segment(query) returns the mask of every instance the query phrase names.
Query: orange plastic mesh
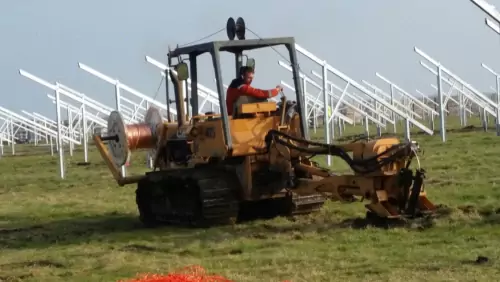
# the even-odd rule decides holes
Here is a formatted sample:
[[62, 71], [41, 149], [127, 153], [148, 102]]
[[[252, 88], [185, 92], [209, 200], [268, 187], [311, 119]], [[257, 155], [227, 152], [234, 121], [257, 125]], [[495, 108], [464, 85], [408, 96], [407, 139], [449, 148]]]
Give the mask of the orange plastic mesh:
[[118, 282], [231, 282], [233, 281], [218, 275], [211, 275], [207, 274], [203, 268], [199, 266], [188, 266], [180, 271], [164, 275], [160, 274], [142, 274], [130, 280], [121, 280]]
[[[172, 273], [164, 275], [162, 274], [143, 274], [139, 275], [135, 278], [128, 280], [120, 280], [117, 282], [233, 282], [233, 281], [224, 277], [217, 275], [211, 275], [207, 274], [205, 270], [200, 266], [188, 266], [177, 272]], [[282, 282], [290, 282], [292, 281], [286, 280]]]

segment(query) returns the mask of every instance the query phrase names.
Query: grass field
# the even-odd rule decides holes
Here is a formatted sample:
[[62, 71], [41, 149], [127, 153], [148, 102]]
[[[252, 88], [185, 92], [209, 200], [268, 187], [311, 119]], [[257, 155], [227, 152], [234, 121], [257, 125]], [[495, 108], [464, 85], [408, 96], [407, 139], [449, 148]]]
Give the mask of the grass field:
[[[76, 166], [83, 158], [83, 152], [77, 150], [72, 158], [66, 152], [67, 168], [67, 180], [60, 181], [58, 174], [57, 156], [51, 157], [48, 148], [32, 148], [17, 146], [18, 156], [9, 156], [9, 150], [0, 162], [0, 281], [115, 281], [146, 272], [165, 273], [190, 265], [201, 265], [210, 272], [220, 274], [237, 281], [495, 281], [500, 275], [500, 173], [500, 148], [498, 139], [493, 132], [484, 133], [480, 132], [449, 132], [447, 144], [441, 144], [439, 136], [414, 136], [424, 151], [420, 160], [427, 173], [427, 189], [432, 202], [447, 206], [446, 212], [429, 227], [420, 225], [389, 229], [371, 228], [358, 228], [355, 219], [364, 216], [365, 211], [361, 203], [343, 204], [329, 202], [319, 214], [297, 218], [293, 221], [282, 218], [203, 230], [173, 228], [145, 229], [138, 223], [134, 196], [135, 186], [118, 187], [113, 181], [109, 172], [94, 150], [91, 154], [91, 166]], [[146, 170], [142, 163], [143, 157], [136, 154], [132, 166], [138, 170]], [[335, 158], [333, 168], [343, 171], [347, 168]], [[489, 262], [482, 264], [475, 264], [477, 256], [489, 257]]]

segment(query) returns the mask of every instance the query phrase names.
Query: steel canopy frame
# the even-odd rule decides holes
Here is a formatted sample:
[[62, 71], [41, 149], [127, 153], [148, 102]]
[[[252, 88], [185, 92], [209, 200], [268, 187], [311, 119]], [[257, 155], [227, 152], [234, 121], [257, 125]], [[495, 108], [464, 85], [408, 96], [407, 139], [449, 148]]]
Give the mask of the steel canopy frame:
[[500, 137], [500, 75], [495, 71], [494, 70], [483, 63], [482, 62], [482, 67], [486, 69], [488, 71], [493, 75], [495, 76], [495, 89], [497, 98], [496, 103], [497, 101], [496, 124], [496, 135]]
[[[96, 102], [87, 96], [83, 94], [77, 94], [73, 91], [68, 92], [64, 91], [62, 94], [66, 97], [80, 104], [81, 110], [85, 109], [86, 114], [91, 114], [91, 110], [97, 111], [93, 116], [101, 121], [104, 121], [104, 118], [99, 115], [109, 116], [108, 115], [115, 110], [111, 107]], [[122, 113], [125, 119], [129, 121], [129, 123], [136, 123], [141, 121], [132, 118], [133, 111], [129, 109], [130, 110], [123, 110]], [[49, 99], [55, 99], [53, 95], [48, 94]]]
[[[60, 176], [63, 180], [65, 178], [64, 157], [63, 140], [69, 137], [63, 136], [62, 127], [61, 113], [60, 100], [61, 102], [60, 96], [61, 94], [66, 95], [70, 97], [75, 95], [61, 87], [58, 82], [52, 84], [23, 70], [19, 68], [19, 73], [23, 76], [38, 83], [47, 87], [51, 89], [55, 92], [56, 101], [56, 105], [57, 133], [53, 132], [57, 137], [57, 146], [59, 154]], [[82, 145], [79, 141], [74, 140], [73, 138], [69, 138], [69, 140], [74, 141], [75, 144]], [[68, 118], [71, 118], [71, 113], [70, 115]], [[70, 145], [70, 151], [72, 146]]]
[[[93, 114], [89, 112], [86, 112], [86, 116], [87, 120], [92, 122], [104, 128], [108, 127], [107, 126], [107, 122], [104, 119]], [[75, 113], [77, 113], [81, 111], [82, 110], [81, 106], [80, 108], [69, 103], [61, 100], [60, 104], [62, 107], [67, 109], [69, 105], [71, 111]], [[56, 98], [54, 95], [48, 94], [47, 93], [47, 97], [54, 103], [56, 102]]]
[[[325, 106], [324, 101], [319, 100], [319, 94], [315, 97], [307, 92], [306, 97], [306, 99], [310, 99], [314, 104], [324, 109], [322, 111], [325, 115], [330, 111], [326, 110], [330, 105]], [[318, 89], [322, 92], [322, 87], [313, 80], [299, 70], [299, 76], [303, 81], [304, 85], [310, 84]], [[353, 105], [347, 102], [344, 103], [355, 111], [356, 111], [363, 115], [368, 115], [363, 111], [358, 109]], [[338, 100], [341, 98], [336, 95], [331, 91], [327, 90], [328, 97], [334, 98]], [[283, 62], [282, 61], [278, 61], [279, 64], [287, 70], [292, 71], [291, 67], [290, 67]], [[346, 120], [344, 115], [340, 116], [340, 118], [349, 123], [352, 124], [355, 122], [350, 119]], [[309, 118], [314, 109], [310, 109], [307, 113], [307, 118]], [[331, 113], [331, 117], [329, 117], [329, 122], [336, 114], [338, 117], [338, 113]], [[281, 83], [288, 86], [287, 82], [281, 81]], [[295, 91], [295, 88], [291, 87], [287, 87], [294, 91]], [[343, 94], [349, 95], [347, 92]]]
[[[28, 112], [23, 110], [21, 110], [22, 113], [27, 116], [33, 119], [33, 122], [38, 124], [38, 121], [43, 121], [44, 123], [44, 127], [47, 128], [51, 128], [51, 124], [49, 124], [43, 119], [34, 115], [34, 114]], [[33, 127], [33, 133], [38, 136], [43, 137], [45, 133], [46, 132], [39, 132], [37, 127]], [[66, 127], [65, 127], [67, 132], [68, 128]], [[53, 127], [52, 129], [54, 129]]]
[[[11, 146], [11, 154], [15, 156], [15, 144], [16, 144], [15, 140], [19, 140], [18, 139], [15, 135], [13, 118], [7, 115], [0, 113], [0, 117], [4, 122], [2, 125], [2, 135], [6, 135], [5, 140], [7, 140], [9, 145]], [[26, 130], [31, 132], [31, 128], [30, 130], [29, 127], [25, 127], [22, 123], [21, 125], [17, 124], [16, 127], [21, 127]], [[1, 153], [3, 156], [3, 144], [2, 142], [1, 151], [2, 149]]]
[[[471, 104], [475, 104], [482, 109], [482, 118], [483, 126], [486, 131], [487, 125], [487, 113], [494, 115], [495, 111], [490, 108], [486, 103], [479, 100], [474, 94], [469, 91], [464, 87], [457, 87], [456, 82], [452, 82], [443, 76], [441, 78], [441, 82], [446, 82], [446, 84], [451, 85], [449, 89], [448, 94], [443, 94], [449, 98], [450, 98], [452, 90], [456, 90], [461, 95], [462, 99], [458, 102], [454, 99], [449, 99], [455, 102], [460, 105], [460, 108], [466, 107], [466, 105], [469, 101]], [[421, 64], [433, 73], [437, 75], [437, 72], [433, 70], [429, 67], [423, 64]], [[437, 91], [439, 91], [439, 87], [434, 84], [431, 84], [431, 87]], [[463, 123], [465, 126], [465, 114], [461, 114], [461, 118], [464, 119]], [[443, 107], [446, 107], [448, 99], [447, 99], [443, 103]], [[443, 92], [442, 87], [440, 92]], [[471, 111], [468, 112], [472, 113]]]
[[[66, 136], [62, 136], [61, 131], [55, 131], [51, 129], [44, 127], [18, 114], [11, 111], [0, 106], [0, 115], [3, 115], [3, 117], [10, 120], [11, 131], [12, 137], [14, 136], [13, 125], [14, 125], [13, 120], [17, 121], [16, 126], [20, 127], [30, 132], [34, 133], [33, 128], [37, 128], [39, 132], [40, 131], [45, 132], [53, 137], [60, 138], [61, 142], [59, 149], [60, 155], [63, 150], [61, 145], [64, 140], [69, 143], [72, 142], [76, 144], [80, 145], [80, 142], [76, 140]], [[64, 172], [62, 172], [61, 178], [64, 178]], [[63, 165], [62, 161], [60, 164]], [[14, 148], [13, 153], [14, 155]]]
[[[35, 122], [35, 120], [43, 121], [43, 122], [46, 127], [48, 126], [52, 126], [56, 128], [57, 131], [57, 123], [51, 119], [40, 114], [35, 112], [31, 113], [29, 113], [23, 110], [22, 112], [26, 114], [26, 115], [33, 116]], [[53, 145], [53, 136], [49, 135], [45, 132], [45, 135], [46, 143], [51, 145], [50, 146], [51, 156], [55, 155], [54, 154]], [[81, 138], [80, 141], [81, 143]], [[35, 144], [36, 146], [36, 141]]]
[[[95, 116], [97, 116], [101, 113], [108, 115], [111, 111], [115, 110], [113, 108], [102, 103], [96, 100], [91, 98], [85, 94], [60, 83], [59, 82], [59, 86], [63, 89], [80, 98], [85, 102], [80, 104], [84, 105], [83, 106], [92, 104], [94, 106], [93, 109], [99, 108], [104, 109], [107, 113], [101, 111]], [[126, 121], [128, 120], [129, 123], [136, 123], [142, 121], [143, 117], [142, 118], [134, 115], [134, 110], [122, 105], [122, 112]], [[131, 104], [135, 105], [135, 103], [123, 97], [121, 97], [122, 100], [130, 103]]]
[[[29, 132], [34, 133], [31, 127], [20, 121], [14, 117], [9, 114], [0, 112], [0, 119], [4, 121], [0, 130], [2, 130], [2, 135], [6, 135], [5, 139], [11, 147], [11, 154], [15, 156], [15, 148], [16, 140], [20, 139], [15, 135], [21, 128]], [[3, 142], [0, 149], [3, 156]], [[13, 129], [16, 128], [16, 130]]]
[[[367, 113], [345, 100], [344, 97], [350, 93], [339, 88], [341, 95], [339, 96], [333, 93], [333, 89], [327, 89], [326, 93], [327, 95], [328, 104], [325, 107], [324, 100], [319, 99], [320, 94], [324, 92], [322, 87], [313, 80], [299, 70], [299, 75], [303, 82], [302, 82], [304, 90], [302, 91], [305, 96], [305, 101], [310, 101], [312, 108], [309, 110], [305, 107], [307, 118], [308, 120], [313, 113], [314, 130], [316, 131], [316, 123], [317, 115], [323, 113], [324, 123], [327, 116], [327, 123], [323, 125], [331, 131], [331, 136], [326, 134], [326, 129], [325, 132], [325, 139], [334, 139], [334, 122], [335, 117], [339, 117], [339, 125], [341, 120], [350, 124], [354, 124], [355, 121], [338, 112], [341, 103], [334, 104], [333, 99], [340, 101], [355, 112], [367, 117]], [[313, 86], [321, 91], [316, 96], [309, 94], [307, 85], [309, 84]], [[281, 61], [277, 61], [281, 66], [290, 71], [291, 71], [291, 68]], [[295, 92], [295, 88], [291, 87], [285, 82], [281, 80], [281, 84]], [[317, 108], [321, 109], [319, 113], [317, 112]], [[307, 107], [308, 103], [305, 103]]]
[[[107, 123], [103, 119], [98, 116], [101, 114], [108, 116], [114, 109], [103, 104], [90, 98], [84, 94], [72, 89], [67, 86], [62, 86], [58, 83], [52, 84], [40, 78], [21, 69], [20, 72], [21, 75], [42, 85], [52, 90], [59, 89], [59, 93], [81, 104], [82, 115], [89, 115], [89, 110], [97, 111], [97, 114], [91, 116], [95, 117], [93, 121], [99, 123], [101, 126], [103, 121], [107, 127]], [[124, 117], [134, 123], [139, 122], [132, 118], [129, 114], [124, 111], [122, 113]], [[48, 97], [55, 100], [55, 96], [49, 94]]]
[[[462, 105], [468, 101], [477, 105], [482, 108], [486, 111], [493, 115], [494, 115], [494, 111], [488, 106], [486, 102], [482, 101], [472, 93], [470, 91], [466, 91], [466, 89], [463, 85], [460, 88], [457, 84], [456, 81], [452, 81], [442, 75], [441, 80], [450, 86], [448, 93], [444, 94], [446, 98], [442, 104], [446, 105], [449, 99], [454, 102], [458, 105], [460, 105], [460, 101], [455, 100], [451, 95], [452, 90], [455, 90], [464, 96], [465, 102], [462, 102]], [[430, 67], [423, 63], [420, 64], [437, 76], [439, 72], [437, 72]], [[431, 84], [431, 87], [436, 90], [438, 90], [438, 88], [435, 84]], [[473, 112], [469, 110], [470, 114]]]
[[431, 57], [418, 48], [416, 46], [415, 48], [415, 52], [420, 55], [432, 64], [436, 66], [436, 67], [440, 67], [441, 71], [448, 75], [456, 81], [462, 85], [477, 96], [486, 103], [493, 108], [497, 109], [497, 104], [495, 103], [488, 97], [463, 80], [455, 74], [443, 66], [442, 64]]
[[[476, 91], [482, 95], [478, 90], [472, 89], [467, 87], [463, 84], [456, 80], [454, 77], [450, 76], [452, 80], [445, 77], [441, 70], [441, 81], [444, 82], [450, 86], [450, 93], [454, 89], [461, 93], [465, 96], [471, 101], [488, 112], [492, 115], [496, 115], [494, 109], [488, 103], [477, 96]], [[420, 62], [421, 65], [429, 71], [437, 76], [439, 73], [423, 62]], [[452, 98], [450, 94], [446, 94], [448, 98], [458, 104], [459, 102]], [[431, 84], [434, 89], [438, 89], [437, 85]], [[448, 99], [443, 102], [444, 106]], [[461, 85], [460, 88], [457, 83]]]
[[[45, 117], [41, 118], [32, 113], [29, 112], [24, 110], [21, 110], [22, 113], [32, 119], [33, 119], [33, 122], [37, 123], [37, 120], [42, 120], [46, 122], [44, 127], [46, 127], [53, 130], [57, 130], [57, 124], [56, 122]], [[74, 138], [76, 134], [73, 134], [68, 126], [61, 125], [62, 127], [62, 131], [63, 135]], [[34, 134], [41, 136], [43, 136], [37, 132], [37, 128], [34, 128]]]
[[[20, 115], [1, 106], [0, 107], [0, 113], [5, 115], [4, 116], [10, 117], [32, 127], [36, 127], [41, 130], [46, 130], [48, 134], [50, 134], [54, 136], [57, 136], [57, 132], [49, 128], [45, 127], [30, 120], [25, 117]], [[64, 140], [68, 142], [72, 142], [78, 145], [81, 145], [79, 141], [70, 137], [66, 136], [62, 136], [62, 140]]]
[[[370, 102], [361, 97], [358, 97], [358, 95], [351, 93], [346, 91], [346, 93], [350, 99], [359, 104], [358, 106], [361, 107], [367, 107], [369, 108], [371, 112], [376, 111], [378, 111], [376, 109], [371, 107]], [[327, 80], [327, 85], [329, 85], [331, 90], [329, 91], [333, 91], [333, 89], [343, 92], [343, 89], [335, 84], [329, 80]], [[315, 71], [312, 70], [311, 73], [313, 75], [317, 78], [319, 79], [323, 79], [323, 76]], [[388, 117], [386, 117], [386, 119], [391, 119]], [[390, 120], [387, 121], [391, 122]]]
[[[353, 109], [356, 108], [355, 112], [356, 111], [362, 115], [365, 116], [365, 120], [368, 119], [378, 125], [376, 126], [386, 127], [386, 125], [380, 121], [380, 118], [383, 118], [385, 122], [388, 122], [392, 124], [396, 124], [395, 123], [394, 119], [382, 113], [380, 113], [375, 104], [374, 108], [370, 103], [370, 102], [352, 93], [346, 91], [347, 96], [352, 100], [358, 104], [358, 107], [351, 104], [349, 106], [347, 101], [345, 99], [341, 101]], [[331, 81], [327, 80], [327, 84], [338, 91], [343, 91], [343, 89], [338, 86]], [[310, 72], [319, 79], [323, 79], [321, 75], [314, 71]], [[377, 118], [372, 117], [369, 113], [376, 114]], [[369, 112], [359, 109], [362, 108], [369, 110]], [[365, 131], [368, 131], [367, 127]]]
[[[99, 125], [102, 129], [107, 127], [107, 122], [102, 118], [104, 117], [99, 117], [100, 112], [106, 114], [106, 110], [102, 110], [102, 112], [97, 110], [96, 114], [89, 112], [89, 106], [85, 104], [80, 103], [79, 107], [73, 106], [75, 107], [70, 108], [70, 112], [81, 115], [82, 119], [92, 122], [87, 126], [87, 132], [93, 132], [95, 125]], [[56, 96], [49, 94], [46, 95], [55, 105], [56, 101]], [[81, 98], [69, 97], [72, 101], [81, 102], [84, 100], [78, 100]], [[61, 100], [59, 105], [67, 105], [68, 103]], [[126, 116], [125, 114], [122, 115]]]
[[[361, 114], [376, 124], [385, 128], [385, 124], [370, 116], [370, 112], [374, 114], [379, 115], [386, 121], [394, 124], [394, 120], [389, 117], [379, 113], [377, 109], [371, 106], [369, 102], [362, 98], [350, 92], [346, 91], [346, 96], [355, 102], [358, 103], [359, 107], [366, 108], [369, 112], [358, 109], [358, 113], [360, 111], [364, 112]], [[329, 80], [327, 80], [327, 85], [331, 86], [331, 88], [335, 89], [342, 92], [345, 90], [338, 86]], [[322, 76], [314, 71], [310, 72], [319, 79], [322, 79]], [[347, 105], [348, 102], [344, 99], [341, 102]], [[356, 107], [351, 104], [351, 108]], [[319, 86], [316, 83], [315, 86]], [[346, 88], [349, 86], [347, 84]], [[329, 91], [332, 93], [334, 91]]]
[[[366, 80], [362, 80], [360, 81], [368, 87], [372, 89], [375, 94], [379, 94], [389, 102], [395, 107], [399, 107], [404, 111], [412, 111], [412, 114], [418, 118], [422, 118], [422, 116], [421, 116], [415, 112], [413, 112], [409, 107], [409, 105], [406, 105], [398, 100], [395, 96], [395, 90], [393, 86], [391, 89], [391, 93], [387, 93], [383, 90], [376, 86], [372, 83]], [[390, 112], [390, 109], [386, 109], [389, 110]]]
[[[450, 87], [448, 93], [443, 94], [447, 99], [443, 101], [443, 108], [445, 108], [447, 104], [448, 100], [454, 101], [462, 110], [461, 119], [464, 119], [462, 123], [465, 127], [465, 112], [469, 112], [469, 114], [473, 114], [473, 112], [466, 108], [470, 101], [470, 104], [474, 103], [479, 107], [483, 109], [483, 112], [488, 112], [493, 115], [493, 111], [484, 103], [479, 101], [478, 102], [476, 97], [471, 93], [467, 91], [464, 87], [460, 88], [454, 83], [443, 77], [441, 79], [442, 82], [446, 82]], [[456, 90], [461, 96], [461, 101], [457, 101], [451, 97], [452, 90]], [[439, 88], [434, 84], [429, 85], [438, 92]], [[485, 118], [483, 115], [483, 125], [485, 125]], [[437, 74], [433, 69], [431, 72]], [[443, 92], [442, 87], [440, 92]]]
[[[399, 107], [404, 111], [412, 111], [412, 115], [419, 117], [417, 118], [422, 118], [421, 116], [414, 112], [412, 110], [402, 103], [395, 97], [394, 88], [391, 88], [391, 94], [387, 93], [379, 88], [373, 84], [365, 80], [360, 81], [371, 89], [374, 94], [379, 94], [389, 102], [395, 107]], [[393, 112], [389, 109], [384, 107], [384, 112], [389, 111], [390, 116], [394, 117], [395, 116]], [[393, 120], [393, 132], [396, 133], [397, 129], [395, 120]], [[380, 106], [375, 100], [376, 107], [377, 106], [381, 107]]]
[[108, 115], [115, 109], [108, 107], [104, 108], [95, 104], [91, 102], [88, 102], [89, 98], [85, 96], [84, 97], [80, 97], [62, 87], [59, 86], [59, 83], [52, 84], [47, 81], [40, 78], [21, 69], [19, 72], [23, 76], [40, 84], [50, 89], [54, 90], [58, 89], [61, 94], [82, 104], [84, 104], [89, 108], [93, 109], [106, 115]]
[[500, 12], [496, 9], [494, 5], [489, 4], [487, 1], [481, 0], [471, 0], [472, 4], [473, 3], [487, 14], [494, 19], [494, 21], [489, 19], [490, 18], [485, 18], [485, 24], [498, 34], [500, 34]]
[[[87, 72], [92, 75], [97, 77], [115, 86], [115, 91], [116, 103], [117, 111], [122, 112], [121, 97], [122, 95], [121, 90], [124, 90], [129, 93], [143, 100], [138, 104], [138, 106], [142, 105], [145, 101], [147, 109], [150, 105], [154, 105], [160, 109], [168, 112], [168, 106], [156, 100], [125, 84], [121, 82], [117, 79], [114, 79], [86, 65], [82, 63], [78, 63], [79, 68]], [[170, 112], [177, 116], [176, 110], [170, 107]]]
[[390, 87], [396, 90], [405, 97], [411, 100], [413, 103], [418, 105], [422, 110], [426, 110], [430, 112], [431, 112], [432, 115], [439, 115], [439, 113], [424, 103], [419, 100], [396, 84], [380, 74], [381, 73], [376, 73], [377, 78], [378, 77], [382, 80], [390, 85]]
[[[66, 86], [61, 87], [61, 85], [57, 83], [56, 84], [52, 84], [38, 77], [23, 70], [20, 70], [20, 74], [25, 77], [36, 82], [53, 90], [59, 87], [61, 94], [80, 103], [81, 105], [81, 116], [89, 115], [88, 110], [92, 109], [98, 112], [97, 117], [99, 113], [101, 113], [108, 116], [113, 109], [109, 107], [102, 108], [97, 102], [89, 98], [83, 94], [75, 94], [74, 91], [76, 90], [70, 91], [65, 89], [71, 89]], [[49, 98], [53, 97], [54, 102], [56, 100], [54, 96], [49, 95]], [[128, 114], [123, 116], [128, 117]]]
[[487, 14], [494, 19], [499, 23], [500, 23], [500, 12], [496, 9], [494, 5], [489, 4], [487, 1], [483, 0], [470, 0], [470, 1]]
[[[393, 106], [384, 99], [383, 99], [346, 75], [341, 72], [330, 65], [327, 62], [320, 59], [308, 51], [297, 44], [296, 45], [296, 50], [313, 61], [322, 66], [323, 70], [323, 79], [325, 100], [326, 100], [326, 96], [327, 77], [328, 71], [346, 82], [348, 86], [351, 86], [360, 91], [380, 104], [391, 110], [391, 111], [405, 119], [406, 124], [409, 126], [410, 123], [413, 124], [422, 130], [432, 136], [434, 133], [433, 131], [418, 121], [414, 119], [408, 114], [404, 112]], [[327, 134], [329, 135], [329, 131]]]
[[[104, 128], [108, 127], [107, 126], [107, 122], [100, 117], [93, 115], [95, 114], [89, 113], [86, 109], [85, 104], [81, 104], [79, 108], [61, 100], [59, 102], [59, 106], [67, 109], [68, 113], [74, 113], [78, 116], [80, 116], [83, 127], [81, 130], [83, 135], [84, 153], [84, 162], [88, 162], [88, 137], [89, 131], [93, 132], [93, 124], [97, 124]], [[55, 104], [57, 104], [57, 98], [52, 95], [47, 94], [48, 98]], [[88, 121], [91, 121], [91, 124], [89, 125]]]
[[[87, 125], [89, 120], [90, 121], [95, 124], [99, 125], [102, 128], [106, 128], [108, 123], [101, 118], [88, 113], [84, 109], [84, 105], [79, 108], [68, 103], [63, 101], [59, 101], [60, 107], [64, 108], [71, 112], [78, 114], [79, 113], [81, 114], [84, 121], [82, 130], [84, 137], [84, 161], [88, 163], [88, 133], [92, 134], [93, 128]], [[46, 95], [51, 99], [54, 104], [56, 104], [56, 97], [50, 95]]]
[[[337, 112], [337, 117], [351, 125], [353, 125], [355, 121], [339, 112]], [[313, 95], [307, 94], [305, 98], [308, 103], [315, 104], [324, 108], [324, 105], [320, 103], [322, 101], [314, 101], [309, 97]], [[295, 88], [287, 83], [283, 81], [281, 81], [281, 84], [292, 91], [295, 91]], [[305, 94], [307, 93], [305, 92], [304, 92]]]
[[[423, 58], [432, 64], [437, 68], [437, 71], [428, 66], [422, 61], [419, 63], [432, 73], [437, 74], [437, 82], [438, 94], [441, 106], [439, 107], [443, 109], [442, 90], [442, 84], [443, 80], [453, 88], [459, 91], [463, 94], [470, 100], [483, 108], [484, 113], [489, 112], [491, 115], [496, 116], [499, 110], [499, 105], [491, 100], [490, 98], [485, 95], [463, 80], [458, 76], [446, 68], [439, 62], [415, 46], [414, 51]], [[441, 134], [442, 140], [444, 143], [446, 139], [444, 115], [441, 118]], [[443, 74], [448, 76], [454, 81], [452, 82], [445, 78]], [[456, 86], [458, 82], [462, 87], [462, 89]], [[485, 114], [483, 118], [487, 118]], [[442, 109], [439, 111], [444, 112]]]

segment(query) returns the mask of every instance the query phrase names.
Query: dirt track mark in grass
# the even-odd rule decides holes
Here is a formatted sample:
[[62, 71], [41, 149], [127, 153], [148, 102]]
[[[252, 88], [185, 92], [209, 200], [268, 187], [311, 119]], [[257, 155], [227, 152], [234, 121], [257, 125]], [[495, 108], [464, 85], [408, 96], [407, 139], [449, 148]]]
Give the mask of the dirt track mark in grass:
[[479, 255], [476, 259], [472, 260], [463, 260], [461, 263], [465, 265], [469, 265], [484, 266], [492, 266], [492, 262], [488, 257]]
[[36, 267], [48, 267], [59, 268], [63, 268], [66, 266], [63, 264], [55, 261], [47, 260], [34, 260], [36, 261], [31, 261], [17, 262], [4, 264], [0, 265], [0, 268], [18, 268], [31, 267], [29, 268]]
[[33, 232], [40, 229], [43, 229], [43, 225], [33, 225], [33, 226], [18, 228], [10, 228], [0, 229], [0, 235], [9, 236], [7, 235], [16, 234], [29, 232]]
[[129, 216], [109, 215], [100, 216], [56, 220], [42, 224], [38, 224], [31, 226], [17, 228], [1, 229], [0, 246], [4, 248], [24, 248], [34, 246], [48, 246], [55, 243], [60, 244], [74, 244], [87, 241], [91, 237], [100, 236], [122, 232], [133, 231], [142, 228], [137, 219]]
[[0, 281], [3, 282], [8, 282], [21, 281], [25, 280], [29, 278], [33, 278], [34, 276], [33, 274], [29, 273], [28, 274], [14, 275], [4, 275], [6, 276], [0, 275]]
[[171, 250], [168, 248], [163, 248], [150, 246], [142, 244], [129, 244], [131, 245], [127, 245], [120, 248], [118, 250], [126, 252], [141, 252], [145, 253], [158, 252], [168, 252]]

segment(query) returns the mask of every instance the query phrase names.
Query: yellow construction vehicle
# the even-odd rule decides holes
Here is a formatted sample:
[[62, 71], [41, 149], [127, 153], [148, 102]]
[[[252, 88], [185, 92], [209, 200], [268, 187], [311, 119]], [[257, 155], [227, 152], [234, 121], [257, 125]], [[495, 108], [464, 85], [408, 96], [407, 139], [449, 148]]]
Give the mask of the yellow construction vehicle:
[[[309, 213], [320, 209], [328, 198], [341, 201], [366, 200], [368, 213], [384, 218], [411, 217], [434, 211], [436, 207], [427, 199], [423, 183], [425, 172], [421, 169], [413, 170], [409, 168], [412, 158], [416, 156], [418, 145], [413, 142], [401, 142], [396, 138], [387, 138], [336, 145], [332, 145], [309, 141], [302, 90], [294, 38], [244, 39], [244, 22], [240, 17], [237, 22], [228, 19], [228, 30], [229, 40], [211, 42], [177, 48], [168, 52], [168, 64], [171, 68], [166, 71], [174, 85], [177, 122], [164, 121], [156, 108], [149, 108], [142, 124], [125, 125], [119, 112], [114, 112], [109, 116], [107, 136], [94, 135], [95, 143], [119, 185], [137, 183], [136, 199], [141, 221], [148, 225], [168, 223], [185, 223], [197, 226], [206, 226], [229, 223], [248, 215], [255, 216], [268, 215], [273, 216]], [[296, 101], [288, 101], [283, 95], [280, 102], [262, 102], [241, 104], [233, 116], [228, 116], [221, 73], [220, 52], [234, 53], [236, 60], [236, 74], [243, 65], [244, 51], [281, 46], [286, 47], [293, 72]], [[221, 113], [198, 113], [198, 55], [209, 54], [212, 59]], [[126, 163], [130, 153], [137, 149], [149, 149], [154, 155], [154, 170], [145, 174], [123, 177], [118, 168]], [[336, 175], [328, 169], [321, 167], [310, 158], [319, 155], [333, 155], [347, 162], [353, 174]], [[191, 93], [184, 93], [183, 87], [189, 77], [191, 81]], [[185, 103], [191, 100], [192, 116], [187, 117]], [[245, 65], [255, 68], [255, 60], [249, 58]], [[235, 33], [239, 40], [234, 40]]]

